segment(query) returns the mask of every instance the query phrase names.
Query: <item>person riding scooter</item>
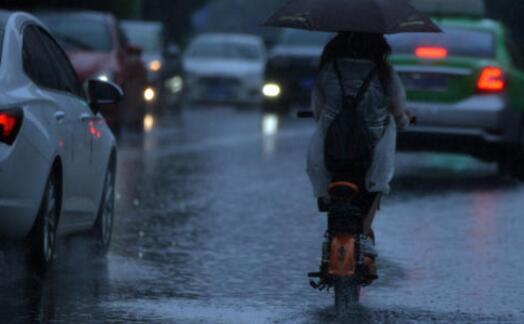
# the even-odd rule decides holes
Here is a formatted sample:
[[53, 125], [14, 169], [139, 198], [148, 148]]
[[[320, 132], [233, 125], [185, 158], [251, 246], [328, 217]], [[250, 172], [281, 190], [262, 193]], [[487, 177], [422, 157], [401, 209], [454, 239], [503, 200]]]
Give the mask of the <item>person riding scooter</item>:
[[[319, 75], [312, 96], [312, 104], [317, 122], [317, 129], [310, 144], [308, 154], [308, 174], [312, 183], [315, 195], [319, 200], [321, 205], [331, 203], [328, 188], [331, 183], [338, 181], [350, 181], [360, 187], [360, 192], [355, 201], [366, 214], [364, 221], [364, 232], [366, 237], [360, 240], [366, 255], [371, 260], [367, 266], [368, 277], [372, 280], [377, 278], [375, 259], [377, 255], [374, 246], [374, 236], [372, 225], [383, 195], [390, 191], [390, 182], [394, 175], [394, 165], [397, 131], [408, 126], [411, 118], [406, 111], [406, 94], [400, 78], [388, 62], [391, 49], [382, 33], [342, 32], [327, 44], [322, 55]], [[339, 134], [353, 130], [344, 128], [362, 128], [365, 135], [348, 143], [339, 143], [345, 139]], [[344, 151], [344, 146], [355, 153], [365, 147], [369, 151], [366, 158], [348, 157], [340, 157], [344, 152], [337, 152], [337, 147]], [[340, 120], [341, 112], [349, 109], [355, 109], [354, 115], [346, 121]], [[340, 174], [344, 174], [344, 179], [340, 178]], [[353, 107], [348, 107], [348, 100]], [[359, 135], [349, 135], [355, 137]]]

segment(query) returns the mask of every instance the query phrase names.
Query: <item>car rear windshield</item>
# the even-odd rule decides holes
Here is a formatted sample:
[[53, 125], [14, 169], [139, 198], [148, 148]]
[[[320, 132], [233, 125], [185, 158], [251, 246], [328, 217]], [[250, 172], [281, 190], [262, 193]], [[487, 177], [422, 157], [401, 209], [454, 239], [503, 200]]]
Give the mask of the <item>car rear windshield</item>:
[[329, 40], [334, 36], [330, 33], [318, 32], [312, 32], [300, 30], [288, 29], [283, 32], [281, 36], [279, 44], [283, 45], [292, 46], [317, 47], [322, 47], [326, 45]]
[[259, 47], [253, 44], [246, 44], [238, 42], [214, 40], [204, 40], [200, 41], [197, 41], [191, 45], [187, 53], [188, 57], [199, 58], [209, 58], [232, 59], [257, 60], [261, 58], [261, 52]]
[[440, 47], [445, 48], [450, 56], [455, 56], [481, 58], [493, 58], [495, 55], [495, 35], [489, 31], [485, 31], [469, 29], [451, 28], [443, 28], [444, 33], [427, 34], [429, 33], [411, 33], [394, 35], [388, 36], [388, 40], [392, 48], [394, 54], [414, 54], [417, 48], [422, 47]]
[[112, 50], [113, 46], [109, 28], [103, 19], [78, 19], [78, 17], [70, 16], [72, 17], [43, 17], [42, 19], [46, 24], [53, 34], [66, 50], [95, 51], [107, 52]]

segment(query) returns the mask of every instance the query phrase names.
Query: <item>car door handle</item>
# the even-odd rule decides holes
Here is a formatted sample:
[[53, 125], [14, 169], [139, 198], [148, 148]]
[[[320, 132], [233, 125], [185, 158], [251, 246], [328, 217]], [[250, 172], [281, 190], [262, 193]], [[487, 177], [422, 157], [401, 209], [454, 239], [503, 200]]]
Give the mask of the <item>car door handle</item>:
[[88, 121], [92, 121], [97, 119], [97, 117], [91, 114], [87, 113], [82, 113], [80, 116], [80, 120], [84, 122]]
[[56, 120], [59, 121], [59, 122], [64, 120], [65, 118], [65, 112], [61, 111], [59, 111], [55, 112], [55, 116], [54, 114]]

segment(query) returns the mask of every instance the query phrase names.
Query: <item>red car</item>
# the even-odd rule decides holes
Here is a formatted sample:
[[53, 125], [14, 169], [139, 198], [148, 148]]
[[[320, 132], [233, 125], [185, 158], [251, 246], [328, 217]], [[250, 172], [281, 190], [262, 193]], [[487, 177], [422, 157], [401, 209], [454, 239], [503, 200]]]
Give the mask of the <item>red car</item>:
[[105, 118], [113, 130], [118, 133], [123, 126], [130, 126], [141, 130], [147, 105], [143, 95], [147, 87], [147, 71], [142, 59], [141, 49], [130, 44], [120, 28], [118, 20], [112, 14], [86, 11], [66, 12], [41, 12], [38, 16], [47, 26], [56, 38], [65, 48], [80, 79], [83, 82], [91, 78], [97, 78], [104, 81], [112, 81], [121, 87], [124, 91], [125, 97], [123, 102], [106, 113]]

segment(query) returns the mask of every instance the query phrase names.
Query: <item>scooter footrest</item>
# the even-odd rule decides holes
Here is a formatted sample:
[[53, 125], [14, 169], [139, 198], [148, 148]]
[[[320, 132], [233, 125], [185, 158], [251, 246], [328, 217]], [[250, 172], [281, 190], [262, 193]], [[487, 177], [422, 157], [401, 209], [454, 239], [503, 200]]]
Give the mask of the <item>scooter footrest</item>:
[[308, 273], [308, 277], [311, 278], [320, 278], [322, 277], [322, 273], [318, 272], [311, 272], [313, 273]]

